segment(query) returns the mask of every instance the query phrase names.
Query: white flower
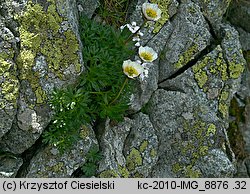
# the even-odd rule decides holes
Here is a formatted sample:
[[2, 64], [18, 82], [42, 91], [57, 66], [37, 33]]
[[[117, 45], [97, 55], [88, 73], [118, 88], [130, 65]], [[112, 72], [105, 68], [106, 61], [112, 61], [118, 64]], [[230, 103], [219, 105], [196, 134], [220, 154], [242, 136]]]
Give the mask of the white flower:
[[144, 69], [138, 62], [134, 62], [130, 60], [127, 60], [123, 62], [123, 70], [124, 74], [128, 76], [130, 78], [134, 78], [140, 75], [144, 70]]
[[138, 42], [134, 44], [136, 45], [134, 46], [139, 47], [140, 45], [140, 43]]
[[144, 69], [144, 70], [140, 75], [139, 77], [141, 81], [144, 81], [146, 77], [147, 79], [149, 71], [149, 66], [152, 64], [148, 63], [143, 63], [142, 66]]
[[146, 19], [154, 21], [157, 21], [161, 16], [162, 11], [159, 9], [157, 4], [147, 3], [143, 3], [142, 7], [142, 11], [144, 15], [146, 18]]
[[152, 48], [147, 46], [145, 47], [140, 46], [139, 49], [139, 55], [142, 60], [146, 62], [152, 62], [157, 59], [158, 55], [157, 54]]
[[120, 27], [120, 29], [122, 32], [124, 28], [127, 27], [132, 34], [133, 32], [133, 34], [137, 32], [140, 28], [139, 26], [136, 26], [136, 22], [132, 22], [132, 24], [126, 24]]

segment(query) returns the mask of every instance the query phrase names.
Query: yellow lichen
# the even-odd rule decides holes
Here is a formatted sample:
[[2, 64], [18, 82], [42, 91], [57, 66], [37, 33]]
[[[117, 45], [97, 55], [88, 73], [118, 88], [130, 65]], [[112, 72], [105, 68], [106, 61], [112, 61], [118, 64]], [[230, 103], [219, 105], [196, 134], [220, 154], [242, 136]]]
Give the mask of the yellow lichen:
[[144, 140], [140, 146], [139, 151], [142, 152], [143, 152], [147, 149], [148, 145], [148, 141], [146, 139], [145, 142]]
[[34, 65], [36, 57], [43, 55], [46, 59], [50, 72], [54, 73], [59, 79], [66, 79], [63, 74], [65, 69], [71, 65], [74, 65], [77, 73], [79, 73], [81, 69], [79, 63], [79, 59], [78, 55], [79, 45], [76, 37], [72, 31], [68, 30], [62, 33], [59, 32], [60, 26], [63, 21], [66, 21], [66, 18], [61, 17], [57, 12], [55, 0], [49, 0], [50, 3], [46, 11], [39, 3], [34, 3], [30, 0], [27, 2], [26, 10], [21, 14], [14, 17], [20, 24], [19, 31], [21, 44], [20, 53], [17, 59], [17, 64], [20, 71], [19, 78], [22, 80], [28, 80], [35, 94], [37, 99], [37, 103], [43, 103], [46, 98], [45, 92], [41, 91], [42, 89], [39, 82], [39, 74], [33, 70]]
[[192, 60], [194, 56], [198, 51], [198, 45], [196, 44], [194, 44], [186, 50], [183, 54], [183, 55], [180, 56], [178, 62], [174, 65], [176, 69], [178, 69], [182, 67], [187, 64], [190, 60]]
[[162, 27], [169, 19], [169, 13], [168, 9], [170, 4], [171, 4], [172, 0], [151, 0], [151, 3], [156, 3], [161, 10], [162, 11], [161, 18], [155, 23], [153, 33], [155, 33], [159, 32], [159, 31]]
[[129, 171], [131, 171], [135, 170], [135, 168], [141, 165], [142, 165], [142, 158], [140, 152], [140, 151], [135, 148], [132, 148], [131, 152], [129, 154], [126, 158], [126, 165]]
[[207, 131], [206, 136], [210, 136], [210, 134], [213, 134], [213, 136], [216, 132], [216, 126], [213, 124], [209, 124]]
[[1, 55], [0, 56], [0, 75], [2, 82], [0, 82], [0, 86], [1, 90], [0, 91], [0, 95], [2, 95], [3, 96], [0, 102], [0, 108], [2, 109], [6, 107], [6, 105], [16, 107], [16, 102], [19, 92], [19, 82], [16, 75], [17, 73], [15, 64], [11, 63], [9, 60], [11, 56], [3, 54]]

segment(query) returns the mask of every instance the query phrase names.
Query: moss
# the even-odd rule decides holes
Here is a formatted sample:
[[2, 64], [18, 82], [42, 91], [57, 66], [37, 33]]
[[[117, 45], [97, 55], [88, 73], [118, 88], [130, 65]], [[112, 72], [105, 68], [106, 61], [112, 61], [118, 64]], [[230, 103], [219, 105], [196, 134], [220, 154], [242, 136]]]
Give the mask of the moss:
[[36, 57], [42, 55], [46, 57], [46, 61], [49, 67], [49, 71], [53, 73], [61, 79], [66, 79], [63, 75], [64, 70], [70, 65], [75, 65], [75, 71], [80, 72], [78, 56], [77, 52], [79, 49], [79, 45], [76, 37], [72, 31], [68, 29], [65, 33], [60, 33], [59, 31], [61, 23], [66, 20], [57, 13], [55, 0], [51, 0], [46, 12], [40, 4], [36, 3], [35, 4], [30, 0], [29, 0], [26, 7], [26, 11], [20, 15], [16, 15], [15, 18], [20, 24], [19, 30], [21, 43], [20, 53], [17, 59], [17, 63], [20, 74], [19, 78], [22, 80], [28, 80], [31, 84], [32, 89], [36, 95], [37, 103], [42, 103], [46, 100], [45, 93], [41, 91], [42, 89], [39, 82], [39, 74], [34, 73], [33, 67], [34, 67]]
[[129, 154], [126, 158], [126, 165], [129, 171], [131, 171], [135, 170], [135, 168], [142, 165], [142, 158], [140, 152], [140, 151], [135, 148], [132, 148], [131, 152]]
[[144, 152], [147, 148], [148, 146], [148, 142], [149, 141], [145, 140], [141, 143], [139, 150], [140, 152]]
[[106, 170], [102, 172], [101, 172], [99, 176], [101, 178], [119, 178], [119, 175], [113, 170]]
[[161, 10], [162, 12], [161, 18], [155, 23], [153, 33], [158, 33], [159, 31], [162, 27], [169, 19], [170, 15], [169, 17], [169, 10], [168, 12], [169, 6], [172, 2], [172, 0], [151, 0], [151, 3], [156, 3]]
[[[228, 136], [230, 143], [231, 146], [237, 160], [238, 159], [243, 160], [249, 156], [249, 155], [246, 149], [246, 143], [244, 139], [244, 135], [242, 131], [242, 127], [241, 127], [244, 122], [245, 125], [245, 120], [247, 115], [245, 115], [245, 107], [241, 107], [238, 103], [236, 99], [237, 98], [233, 98], [230, 103], [230, 109], [229, 114], [235, 119], [229, 123], [229, 127], [227, 131]], [[247, 100], [246, 98], [246, 104], [250, 104], [250, 98], [249, 96]]]
[[198, 45], [196, 44], [194, 44], [186, 50], [183, 55], [180, 56], [178, 61], [175, 65], [175, 68], [179, 69], [180, 68], [187, 64], [192, 58], [193, 60], [193, 56], [198, 52]]

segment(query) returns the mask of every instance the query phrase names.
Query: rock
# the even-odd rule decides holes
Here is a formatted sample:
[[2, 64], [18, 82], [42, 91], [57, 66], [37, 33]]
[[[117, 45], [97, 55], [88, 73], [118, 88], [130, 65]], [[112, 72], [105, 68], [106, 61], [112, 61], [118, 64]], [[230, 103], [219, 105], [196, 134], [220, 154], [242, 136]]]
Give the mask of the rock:
[[4, 2], [0, 1], [1, 2], [0, 9], [0, 13], [1, 13], [3, 9], [7, 9], [9, 12], [5, 11], [5, 15], [0, 14], [0, 133], [0, 138], [10, 130], [12, 126], [12, 122], [14, 121], [16, 113], [17, 107], [17, 102], [19, 91], [19, 81], [17, 76], [18, 74], [17, 70], [17, 66], [14, 60], [14, 57], [17, 51], [17, 44], [18, 40], [16, 39], [14, 29], [10, 29], [11, 26], [9, 22], [9, 14], [14, 10], [9, 10], [5, 7], [7, 6]]
[[237, 30], [239, 32], [240, 36], [240, 40], [242, 47], [243, 50], [245, 51], [250, 50], [250, 41], [249, 43], [250, 36], [250, 32], [247, 32], [241, 28], [238, 27]]
[[148, 177], [150, 172], [152, 168], [156, 163], [157, 159], [158, 140], [153, 127], [147, 115], [140, 113], [135, 115], [134, 119], [127, 119], [122, 123], [118, 124], [118, 126], [112, 127], [107, 122], [106, 125], [105, 132], [101, 138], [100, 145], [103, 149], [102, 154], [103, 152], [104, 159], [100, 163], [99, 169], [100, 171], [100, 177]]
[[84, 164], [86, 161], [85, 157], [89, 150], [97, 145], [97, 141], [94, 133], [92, 129], [87, 127], [83, 127], [81, 133], [81, 139], [76, 142], [70, 149], [65, 151], [61, 154], [56, 147], [52, 146], [48, 146], [39, 152], [32, 159], [30, 163], [26, 177], [29, 178], [54, 178], [52, 177], [70, 178], [73, 172]]
[[197, 164], [203, 175], [203, 177], [210, 178], [215, 178], [232, 177], [232, 176], [235, 172], [235, 168], [231, 162], [228, 158], [226, 154], [220, 150], [214, 149], [210, 151], [209, 150], [208, 155], [201, 159], [201, 161], [198, 161]]
[[217, 0], [209, 1], [211, 0], [206, 1], [202, 0], [193, 0], [193, 2], [197, 3], [201, 8], [202, 12], [207, 19], [209, 20], [213, 27], [214, 27], [218, 26], [221, 22], [223, 18], [223, 17], [227, 10], [231, 1], [232, 0]]
[[167, 41], [163, 40], [166, 44], [164, 49], [161, 55], [161, 59], [159, 65], [159, 82], [169, 77], [174, 74], [178, 70], [184, 66], [198, 54], [210, 44], [211, 36], [208, 27], [200, 9], [200, 7], [193, 3], [188, 1], [188, 3], [182, 4], [180, 5], [179, 10], [176, 16], [172, 21], [172, 25], [174, 29]]
[[126, 162], [125, 158], [123, 154], [124, 143], [131, 128], [133, 123], [133, 121], [127, 118], [125, 118], [124, 122], [121, 123], [114, 127], [110, 126], [110, 122], [108, 119], [106, 122], [104, 131], [100, 138], [99, 139], [101, 149], [102, 147], [102, 152], [103, 158], [100, 162], [99, 168], [100, 176], [101, 177], [120, 177], [127, 176], [130, 174], [129, 173], [125, 166]]
[[135, 176], [144, 177], [150, 177], [151, 170], [156, 163], [158, 159], [158, 148], [159, 144], [157, 134], [156, 136], [156, 131], [153, 126], [148, 116], [142, 113], [138, 113], [140, 114], [135, 115], [133, 120], [134, 124], [131, 129], [129, 134], [127, 137], [126, 143], [124, 147], [124, 154], [126, 158], [126, 165], [132, 177], [137, 177]]
[[[75, 81], [77, 77], [83, 70], [78, 31], [78, 21], [76, 3], [74, 0], [59, 1], [51, 0], [47, 2], [34, 3], [30, 0], [20, 4], [15, 4], [13, 0], [9, 0], [2, 4], [11, 12], [13, 21], [14, 14], [16, 20], [19, 24], [18, 31], [20, 35], [20, 50], [15, 63], [11, 69], [14, 78], [16, 69], [19, 73], [11, 83], [8, 89], [11, 92], [15, 92], [11, 98], [13, 104], [18, 97], [18, 101], [12, 110], [6, 118], [4, 127], [6, 127], [4, 134], [8, 130], [7, 123], [10, 128], [13, 121], [13, 126], [6, 135], [2, 137], [0, 144], [3, 150], [19, 154], [34, 144], [50, 121], [52, 113], [48, 105], [48, 99], [54, 88], [61, 88]], [[16, 121], [12, 120], [16, 113]], [[15, 108], [18, 108], [18, 112], [15, 112]], [[44, 12], [44, 7], [48, 8]], [[13, 36], [8, 36], [9, 39]]]
[[15, 157], [10, 154], [6, 154], [2, 155], [1, 153], [0, 158], [0, 178], [14, 178], [16, 175], [20, 167], [23, 163], [23, 160], [20, 158]]
[[98, 8], [99, 4], [99, 0], [77, 0], [78, 12], [79, 10], [80, 14], [84, 14], [85, 15], [89, 18], [91, 18], [93, 15], [96, 9]]
[[[200, 96], [190, 93], [186, 93], [183, 91], [167, 91], [159, 89], [153, 95], [148, 108], [149, 115], [155, 129], [156, 129], [159, 140], [159, 149], [158, 153], [159, 159], [152, 172], [152, 177], [202, 177], [203, 175], [200, 169], [195, 165], [198, 161], [200, 159], [207, 155], [209, 151], [218, 147], [222, 149], [221, 143], [226, 141], [223, 124], [214, 112], [210, 110], [208, 102]], [[186, 87], [192, 85], [195, 87], [195, 83], [192, 83], [191, 79], [185, 79]]]
[[245, 30], [245, 31], [250, 32], [250, 28], [249, 24], [250, 18], [250, 6], [249, 1], [241, 0], [237, 1], [231, 1], [231, 2], [230, 6], [228, 10], [227, 19], [234, 25], [240, 27]]
[[[142, 4], [146, 1], [137, 0], [139, 1], [132, 2], [131, 7], [135, 6], [135, 9], [129, 18], [130, 22], [137, 22], [137, 25], [141, 26], [140, 31], [144, 34], [141, 38], [140, 43], [143, 46], [148, 46], [152, 48], [157, 52], [159, 57], [170, 35], [173, 30], [173, 25], [168, 21], [176, 14], [179, 3], [175, 0], [155, 0], [151, 3], [158, 3], [159, 7], [162, 11], [162, 18], [158, 21], [154, 23], [148, 22], [143, 25], [144, 17], [142, 13]], [[153, 93], [157, 88], [158, 76], [159, 72], [158, 67], [159, 59], [151, 63], [147, 66], [148, 70], [148, 77], [137, 85], [136, 92], [132, 95], [131, 100], [131, 104], [130, 109], [135, 112], [139, 111], [148, 101]], [[137, 60], [140, 58], [136, 55], [135, 60]]]

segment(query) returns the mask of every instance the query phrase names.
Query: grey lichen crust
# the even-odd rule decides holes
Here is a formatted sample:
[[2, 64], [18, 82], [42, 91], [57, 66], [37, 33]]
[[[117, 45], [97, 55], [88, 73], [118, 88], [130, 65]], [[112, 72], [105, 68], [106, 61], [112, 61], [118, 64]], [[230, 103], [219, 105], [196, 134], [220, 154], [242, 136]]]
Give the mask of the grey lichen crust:
[[[242, 75], [246, 66], [246, 62], [243, 56], [238, 32], [229, 24], [224, 24], [223, 15], [227, 10], [230, 0], [149, 0], [153, 3], [157, 3], [162, 10], [162, 18], [156, 22], [149, 22], [140, 30], [145, 34], [141, 40], [142, 45], [152, 47], [158, 54], [159, 58], [150, 64], [148, 77], [143, 81], [138, 81], [135, 93], [131, 96], [130, 115], [122, 122], [116, 123], [108, 119], [102, 126], [99, 122], [97, 129], [98, 138], [96, 138], [93, 129], [88, 126], [82, 126], [80, 140], [74, 144], [72, 148], [60, 155], [56, 146], [49, 145], [39, 148], [31, 160], [27, 170], [27, 177], [71, 177], [75, 170], [83, 166], [86, 161], [86, 155], [93, 146], [99, 146], [103, 157], [99, 163], [98, 171], [96, 177], [187, 177], [233, 177], [235, 173], [235, 158], [227, 134], [230, 119], [229, 112], [230, 102], [241, 87]], [[22, 159], [17, 157], [34, 144], [50, 121], [52, 112], [48, 104], [48, 100], [53, 88], [61, 88], [70, 83], [74, 82], [79, 74], [83, 71], [81, 48], [79, 41], [77, 11], [84, 12], [85, 8], [93, 5], [92, 9], [87, 13], [89, 17], [93, 14], [98, 1], [78, 1], [78, 5], [88, 5], [82, 9], [77, 5], [75, 0], [55, 0], [33, 1], [29, 0], [18, 3], [13, 0], [0, 0], [0, 165], [0, 177], [15, 177], [22, 163]], [[136, 21], [138, 25], [144, 23], [141, 8], [145, 0], [133, 0], [131, 4], [132, 13], [129, 20]], [[246, 161], [242, 169], [250, 166], [250, 162]], [[249, 129], [244, 138], [248, 141]]]
[[56, 147], [52, 146], [47, 146], [43, 149], [36, 155], [32, 158], [26, 177], [29, 178], [51, 178], [55, 177], [66, 178], [70, 178], [75, 170], [81, 167], [86, 162], [85, 157], [89, 150], [93, 148], [98, 146], [97, 141], [94, 134], [93, 129], [87, 126], [83, 126], [81, 130], [82, 137], [73, 145], [71, 149], [69, 149], [62, 154]]
[[104, 158], [100, 163], [99, 172], [100, 170], [100, 177], [126, 177], [148, 177], [151, 170], [154, 165], [155, 165], [158, 158], [157, 154], [158, 144], [158, 140], [153, 127], [147, 115], [140, 113], [135, 115], [134, 119], [127, 119], [122, 123], [115, 127], [111, 127], [107, 121], [105, 131], [101, 138], [100, 146], [102, 147], [103, 151]]
[[13, 121], [15, 117], [17, 106], [17, 102], [19, 91], [19, 81], [17, 77], [17, 65], [15, 64], [14, 57], [17, 51], [17, 43], [18, 39], [16, 39], [13, 30], [9, 28], [10, 26], [8, 22], [13, 10], [12, 9], [8, 10], [7, 8], [8, 4], [3, 3], [5, 2], [0, 1], [1, 5], [0, 10], [7, 9], [5, 15], [0, 14], [0, 138], [6, 133], [10, 130]]
[[198, 54], [210, 44], [211, 36], [209, 30], [201, 11], [200, 12], [200, 7], [195, 4], [191, 2], [187, 1], [189, 3], [182, 4], [179, 6], [179, 10], [176, 16], [173, 20], [172, 25], [174, 26], [174, 30], [172, 31], [171, 35], [166, 43], [165, 47], [161, 55], [162, 56], [159, 65], [159, 81], [163, 80], [169, 77], [176, 72], [176, 71], [184, 66]]
[[[10, 30], [6, 29], [4, 35], [6, 40], [3, 43], [8, 44], [11, 40], [14, 44], [18, 39], [20, 46], [20, 50], [14, 53], [15, 49], [5, 46], [8, 50], [1, 51], [0, 56], [1, 67], [6, 69], [1, 69], [0, 74], [4, 82], [0, 81], [1, 85], [0, 95], [1, 99], [1, 109], [0, 114], [3, 114], [2, 107], [7, 114], [2, 118], [6, 118], [3, 127], [5, 127], [5, 132], [1, 130], [0, 135], [3, 137], [0, 143], [2, 149], [6, 151], [10, 151], [14, 153], [21, 153], [32, 145], [38, 138], [48, 124], [52, 113], [47, 103], [50, 95], [54, 88], [60, 88], [75, 81], [77, 77], [82, 70], [82, 60], [79, 41], [77, 11], [75, 1], [69, 0], [65, 1], [53, 0], [47, 0], [40, 4], [30, 0], [19, 4], [11, 0], [2, 3], [6, 10], [12, 10], [9, 19], [16, 22], [15, 35], [20, 34], [19, 38], [12, 35]], [[12, 62], [15, 54], [16, 63]], [[12, 119], [17, 113], [16, 120]], [[8, 130], [10, 132], [3, 136]], [[18, 106], [18, 112], [15, 111]], [[9, 129], [13, 124], [13, 128]]]

